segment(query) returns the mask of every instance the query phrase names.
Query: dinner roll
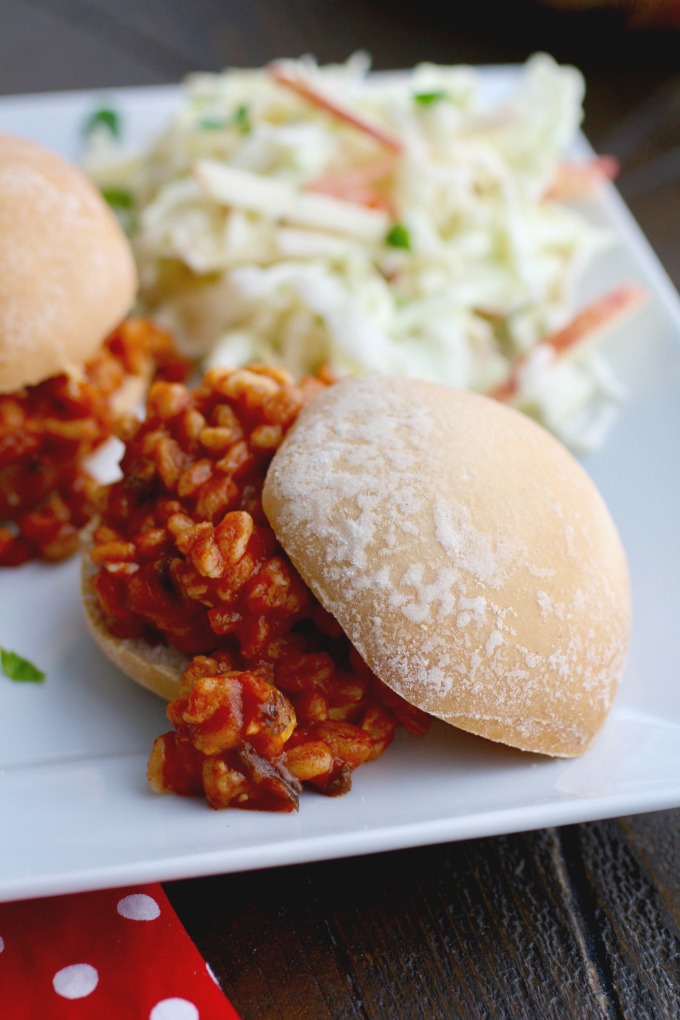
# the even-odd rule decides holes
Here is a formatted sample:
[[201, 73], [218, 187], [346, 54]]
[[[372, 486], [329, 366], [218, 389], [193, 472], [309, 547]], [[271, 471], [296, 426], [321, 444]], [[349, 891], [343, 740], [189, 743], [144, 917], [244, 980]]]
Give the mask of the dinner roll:
[[34, 142], [0, 132], [0, 393], [9, 393], [61, 373], [78, 374], [84, 363], [96, 353], [106, 336], [129, 312], [136, 294], [137, 276], [129, 243], [108, 205], [81, 170]]
[[489, 398], [428, 382], [400, 378], [348, 378], [325, 390], [303, 410], [272, 461], [263, 493], [264, 510], [285, 551], [322, 605], [334, 615], [354, 646], [378, 677], [415, 706], [461, 729], [526, 750], [559, 756], [581, 755], [604, 722], [623, 670], [629, 643], [631, 602], [626, 556], [611, 517], [590, 476], [558, 441], [526, 416]]

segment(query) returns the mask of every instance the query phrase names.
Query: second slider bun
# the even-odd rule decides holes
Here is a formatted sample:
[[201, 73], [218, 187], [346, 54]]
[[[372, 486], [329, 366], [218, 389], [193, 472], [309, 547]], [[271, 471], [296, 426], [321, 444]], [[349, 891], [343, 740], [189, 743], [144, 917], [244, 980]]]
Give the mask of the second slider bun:
[[12, 392], [61, 373], [76, 374], [97, 351], [106, 336], [130, 310], [136, 294], [137, 276], [130, 247], [110, 207], [81, 170], [35, 142], [0, 132], [0, 393]]
[[631, 622], [630, 588], [626, 558], [614, 523], [594, 483], [572, 455], [540, 426], [518, 412], [485, 397], [428, 382], [404, 378], [348, 378], [328, 388], [304, 409], [273, 459], [264, 487], [263, 507], [279, 541], [314, 594], [335, 617], [361, 656], [382, 680], [415, 706], [464, 730], [526, 750], [558, 756], [575, 756], [585, 751], [610, 708], [626, 660]]

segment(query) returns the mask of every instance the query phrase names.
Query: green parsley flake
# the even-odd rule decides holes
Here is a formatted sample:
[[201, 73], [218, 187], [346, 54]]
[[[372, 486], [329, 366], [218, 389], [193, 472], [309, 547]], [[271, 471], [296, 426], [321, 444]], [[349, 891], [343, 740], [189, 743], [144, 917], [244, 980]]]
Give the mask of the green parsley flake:
[[446, 98], [446, 92], [439, 90], [434, 90], [430, 91], [425, 91], [413, 94], [415, 102], [422, 106], [429, 106]]
[[102, 195], [106, 202], [115, 210], [130, 210], [133, 206], [133, 197], [131, 193], [123, 189], [107, 188], [102, 190]]
[[251, 129], [250, 115], [247, 106], [241, 104], [238, 108], [234, 116], [234, 122], [242, 131], [246, 132]]
[[101, 108], [91, 114], [84, 125], [83, 133], [87, 139], [97, 128], [103, 127], [116, 139], [120, 138], [121, 132], [121, 122], [119, 114], [114, 110], [110, 108]]
[[224, 128], [227, 126], [227, 122], [223, 119], [215, 117], [205, 116], [199, 122], [199, 126], [204, 130], [219, 130]]
[[225, 118], [206, 116], [200, 120], [199, 125], [203, 130], [222, 130], [232, 127], [236, 127], [244, 133], [248, 133], [252, 128], [248, 106], [240, 105], [231, 117]]
[[17, 654], [0, 647], [0, 663], [2, 670], [6, 677], [16, 682], [25, 682], [38, 683], [44, 681], [46, 674], [30, 662]]
[[392, 227], [386, 236], [386, 243], [392, 247], [411, 250], [411, 241], [410, 234], [406, 226], [397, 222]]

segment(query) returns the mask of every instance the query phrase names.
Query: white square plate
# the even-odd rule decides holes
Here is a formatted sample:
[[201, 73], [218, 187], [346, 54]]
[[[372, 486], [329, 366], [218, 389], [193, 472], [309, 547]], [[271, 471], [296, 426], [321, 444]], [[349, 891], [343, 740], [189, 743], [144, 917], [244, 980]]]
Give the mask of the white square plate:
[[[296, 816], [208, 810], [204, 802], [151, 794], [145, 780], [146, 759], [154, 737], [167, 728], [163, 703], [121, 677], [91, 643], [81, 615], [77, 564], [31, 565], [0, 573], [0, 644], [30, 658], [48, 673], [44, 685], [18, 684], [0, 678], [0, 899], [10, 899], [296, 863], [583, 821], [680, 806], [680, 401], [680, 304], [678, 296], [615, 189], [609, 186], [592, 214], [610, 227], [619, 241], [592, 273], [584, 300], [628, 279], [642, 282], [652, 294], [651, 303], [609, 342], [609, 359], [631, 394], [603, 449], [583, 462], [606, 498], [628, 551], [633, 582], [635, 621], [631, 655], [620, 693], [603, 732], [583, 759], [554, 761], [521, 754], [439, 725], [420, 741], [402, 734], [384, 757], [356, 772], [351, 794], [338, 800], [307, 793]], [[175, 86], [0, 99], [0, 129], [33, 138], [75, 160], [80, 156], [80, 131], [87, 114], [107, 102], [122, 111], [129, 140], [141, 140], [162, 124], [181, 94]], [[501, 90], [511, 82], [514, 68], [483, 70], [489, 89]]]

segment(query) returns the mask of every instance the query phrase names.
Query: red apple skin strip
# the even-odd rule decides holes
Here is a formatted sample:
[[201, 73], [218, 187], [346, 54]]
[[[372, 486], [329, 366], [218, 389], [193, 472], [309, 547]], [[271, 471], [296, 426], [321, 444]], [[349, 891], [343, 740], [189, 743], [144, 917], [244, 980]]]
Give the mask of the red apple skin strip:
[[327, 182], [316, 184], [309, 184], [304, 190], [333, 197], [369, 208], [382, 210], [388, 214], [391, 218], [395, 218], [396, 212], [394, 205], [389, 198], [375, 189], [355, 187], [351, 188], [343, 185]]
[[313, 84], [300, 75], [287, 72], [284, 68], [275, 64], [269, 66], [268, 71], [272, 78], [279, 84], [290, 89], [316, 106], [325, 110], [344, 122], [353, 126], [394, 152], [400, 154], [404, 152], [404, 147], [400, 139], [391, 132], [364, 118], [347, 107], [328, 96], [318, 91]]
[[[560, 355], [580, 342], [610, 327], [645, 302], [648, 296], [644, 288], [636, 284], [624, 284], [598, 299], [581, 312], [566, 326], [541, 341], [542, 345], [551, 347], [556, 354]], [[320, 92], [309, 82], [299, 76], [287, 73], [280, 65], [270, 65], [269, 72], [275, 81], [378, 141], [397, 154], [403, 153], [404, 147], [397, 137]], [[602, 155], [582, 164], [564, 164], [560, 167], [556, 179], [543, 197], [555, 200], [562, 200], [585, 197], [592, 192], [593, 187], [616, 177], [619, 167], [617, 159]], [[503, 401], [511, 400], [517, 391], [521, 370], [531, 352], [527, 352], [514, 363], [506, 380], [489, 393], [492, 398]], [[335, 181], [335, 187], [345, 191], [345, 197], [351, 198], [353, 181], [343, 182]], [[311, 190], [333, 190], [332, 183], [319, 181]]]
[[394, 171], [396, 164], [395, 154], [389, 154], [369, 164], [332, 175], [321, 177], [306, 183], [305, 190], [329, 195], [373, 208], [381, 208], [393, 216], [397, 215], [394, 206], [389, 196], [373, 186], [378, 184]]
[[614, 180], [619, 173], [619, 161], [613, 156], [599, 156], [582, 163], [563, 163], [558, 166], [554, 180], [543, 195], [543, 200], [566, 201], [588, 198], [596, 192], [603, 183]]
[[[574, 317], [566, 326], [543, 339], [538, 346], [549, 347], [558, 355], [562, 355], [582, 341], [593, 338], [596, 334], [609, 328], [646, 302], [648, 295], [643, 287], [635, 283], [626, 283], [614, 289], [593, 302]], [[502, 401], [509, 401], [516, 395], [522, 369], [536, 348], [536, 346], [517, 359], [511, 367], [507, 378], [487, 394], [493, 398]]]
[[371, 163], [319, 177], [306, 183], [305, 187], [310, 190], [332, 193], [350, 192], [359, 189], [366, 188], [383, 180], [393, 172], [398, 161], [393, 153], [374, 160]]

